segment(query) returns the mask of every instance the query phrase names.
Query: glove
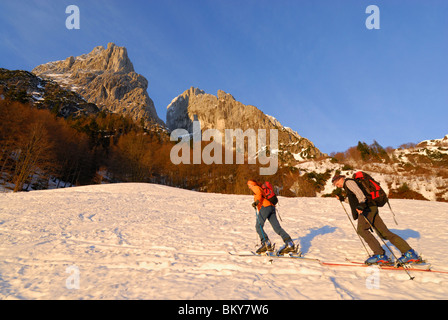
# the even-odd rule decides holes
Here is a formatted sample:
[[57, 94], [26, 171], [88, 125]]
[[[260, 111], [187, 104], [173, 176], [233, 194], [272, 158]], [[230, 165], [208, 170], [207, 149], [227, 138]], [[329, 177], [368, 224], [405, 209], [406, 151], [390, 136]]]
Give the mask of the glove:
[[253, 202], [252, 206], [255, 208], [257, 208], [259, 204], [259, 203], [258, 199], [257, 201]]
[[367, 204], [365, 202], [363, 203], [359, 203], [357, 207], [356, 208], [357, 210], [364, 211], [368, 208]]
[[363, 211], [359, 214], [361, 214], [365, 217], [367, 217], [367, 215], [371, 212], [370, 208], [366, 205], [368, 204], [363, 203], [359, 205], [358, 204], [357, 210]]

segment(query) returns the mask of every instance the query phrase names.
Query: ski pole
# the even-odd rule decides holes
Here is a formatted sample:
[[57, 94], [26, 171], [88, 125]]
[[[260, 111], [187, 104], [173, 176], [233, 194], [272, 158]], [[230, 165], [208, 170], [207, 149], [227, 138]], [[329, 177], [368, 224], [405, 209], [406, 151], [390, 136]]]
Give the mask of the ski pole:
[[387, 203], [389, 207], [389, 208], [393, 215], [393, 219], [396, 225], [398, 225], [398, 223], [396, 219], [395, 213], [392, 209], [391, 205], [390, 204], [388, 199]]
[[[398, 259], [394, 253], [386, 243], [383, 238], [383, 236], [379, 230], [372, 225], [372, 224], [366, 216], [364, 216], [365, 220], [368, 222], [369, 226], [377, 232], [381, 240], [386, 247], [391, 253], [394, 257], [396, 262]], [[407, 274], [410, 278], [410, 280], [414, 280], [415, 277], [412, 277], [407, 269], [407, 267], [404, 263], [403, 265], [403, 269]]]
[[340, 202], [350, 222], [359, 238], [368, 256], [371, 257], [368, 250], [361, 237], [357, 231], [357, 230], [354, 224], [350, 218], [350, 217], [345, 207], [342, 202], [341, 200]]

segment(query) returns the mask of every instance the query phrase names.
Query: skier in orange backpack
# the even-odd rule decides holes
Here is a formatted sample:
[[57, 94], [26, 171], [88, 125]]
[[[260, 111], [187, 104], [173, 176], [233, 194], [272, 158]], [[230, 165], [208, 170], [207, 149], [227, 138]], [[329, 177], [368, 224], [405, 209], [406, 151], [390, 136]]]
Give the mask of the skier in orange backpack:
[[268, 220], [277, 234], [282, 238], [285, 244], [277, 253], [277, 255], [283, 255], [288, 253], [297, 251], [293, 241], [289, 235], [281, 226], [277, 218], [275, 206], [270, 201], [266, 199], [264, 191], [258, 183], [253, 180], [249, 180], [247, 184], [249, 188], [254, 194], [254, 201], [252, 205], [255, 208], [257, 217], [256, 226], [256, 230], [261, 240], [261, 247], [255, 253], [260, 254], [267, 252], [273, 252], [274, 249], [268, 237], [263, 229], [266, 220]]

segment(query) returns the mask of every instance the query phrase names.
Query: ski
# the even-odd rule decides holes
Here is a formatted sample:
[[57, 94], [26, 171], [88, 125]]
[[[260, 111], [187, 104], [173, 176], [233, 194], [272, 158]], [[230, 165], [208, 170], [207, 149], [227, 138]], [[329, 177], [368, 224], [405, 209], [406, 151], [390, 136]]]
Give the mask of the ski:
[[[431, 269], [431, 265], [426, 263], [426, 262], [410, 264], [406, 264], [405, 266], [397, 265], [396, 266], [393, 262], [390, 264], [381, 264], [377, 265], [382, 269], [389, 270], [395, 269], [400, 270], [406, 269], [410, 271], [426, 271], [424, 272], [432, 271]], [[374, 266], [376, 265], [366, 265], [365, 263], [356, 261], [351, 261], [347, 259], [347, 261], [351, 263], [357, 265]], [[420, 267], [417, 266], [422, 266]]]
[[235, 252], [229, 252], [230, 255], [244, 257], [262, 257], [271, 258], [272, 261], [274, 259], [272, 258], [285, 259], [297, 259], [301, 260], [318, 261], [318, 262], [321, 260], [314, 258], [305, 257], [303, 256], [298, 254], [294, 254], [278, 255], [274, 252], [270, 252], [263, 254], [258, 254], [252, 251], [248, 252], [239, 252], [241, 253]]
[[[382, 270], [399, 271], [408, 270], [406, 271], [425, 272], [444, 273], [448, 273], [448, 272], [440, 271], [436, 271], [429, 268], [425, 268], [407, 267], [406, 268], [387, 265], [376, 265]], [[338, 267], [338, 266], [343, 267], [370, 267], [373, 265], [367, 265], [364, 263], [360, 262], [348, 261], [350, 262], [343, 263], [339, 263], [321, 262], [321, 265], [333, 267], [333, 266]]]
[[269, 257], [272, 257], [282, 259], [297, 259], [302, 260], [315, 261], [319, 262], [320, 260], [316, 258], [312, 258], [303, 256], [298, 254], [288, 254], [284, 255], [273, 255]]
[[[362, 262], [352, 261], [346, 258], [346, 262], [326, 262], [316, 258], [312, 258], [301, 256], [294, 254], [282, 256], [277, 256], [274, 251], [268, 254], [264, 254], [260, 255], [252, 251], [248, 251], [244, 252], [228, 252], [231, 256], [250, 257], [263, 257], [270, 258], [271, 264], [275, 258], [282, 259], [293, 259], [310, 261], [314, 261], [318, 262], [321, 266], [336, 267], [359, 267], [363, 268], [372, 267]], [[427, 266], [423, 264], [424, 268], [419, 268], [418, 266], [419, 264], [408, 265], [408, 266], [404, 268], [401, 266], [397, 267], [392, 265], [377, 265], [381, 270], [398, 271], [409, 270], [407, 271], [423, 272], [444, 274], [448, 274], [448, 271], [436, 270], [432, 269], [432, 267], [429, 263]]]
[[[415, 266], [424, 266], [428, 268], [431, 268], [431, 264], [424, 260], [420, 260], [419, 262], [413, 262], [407, 263], [403, 266], [406, 267], [407, 268]], [[384, 264], [378, 264], [381, 266], [389, 266], [397, 268], [398, 267], [404, 267], [401, 265], [396, 263], [392, 261], [390, 263]], [[346, 259], [346, 261], [351, 263], [358, 264], [365, 264], [365, 263], [357, 261], [353, 261], [349, 259]], [[375, 265], [377, 264], [373, 264], [371, 265]]]
[[233, 256], [236, 256], [245, 257], [257, 255], [255, 253], [251, 251], [247, 252], [233, 252], [229, 251], [228, 253]]

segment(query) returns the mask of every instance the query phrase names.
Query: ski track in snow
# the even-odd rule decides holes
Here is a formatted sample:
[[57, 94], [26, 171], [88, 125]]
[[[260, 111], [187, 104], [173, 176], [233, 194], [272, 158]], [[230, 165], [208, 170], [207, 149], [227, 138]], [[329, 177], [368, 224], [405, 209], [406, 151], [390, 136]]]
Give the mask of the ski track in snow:
[[[367, 268], [322, 266], [316, 261], [277, 259], [270, 263], [269, 258], [231, 256], [227, 252], [253, 250], [258, 241], [255, 231], [255, 213], [251, 206], [252, 196], [205, 194], [157, 185], [129, 183], [125, 184], [102, 185], [14, 194], [0, 194], [0, 299], [258, 299], [335, 299], [448, 299], [448, 274], [413, 273], [415, 280], [411, 282], [404, 271], [379, 271], [379, 289], [368, 289], [367, 281], [371, 275]], [[281, 198], [279, 209], [283, 227], [298, 242], [306, 256], [332, 262], [343, 262], [346, 257], [360, 261], [366, 259], [366, 254], [338, 200], [325, 198]], [[379, 210], [387, 225], [404, 238], [437, 270], [448, 270], [448, 232], [446, 223], [448, 216], [448, 204], [422, 201], [391, 200], [400, 226], [395, 225], [387, 207]], [[79, 268], [79, 289], [68, 289], [66, 280], [72, 275], [66, 271], [72, 266]], [[278, 247], [283, 244], [267, 222], [265, 230]]]

